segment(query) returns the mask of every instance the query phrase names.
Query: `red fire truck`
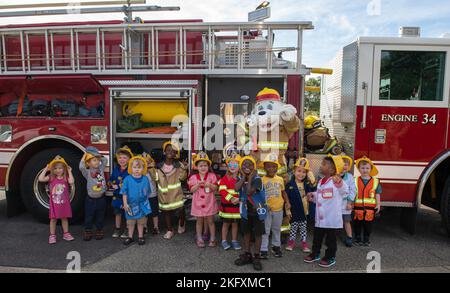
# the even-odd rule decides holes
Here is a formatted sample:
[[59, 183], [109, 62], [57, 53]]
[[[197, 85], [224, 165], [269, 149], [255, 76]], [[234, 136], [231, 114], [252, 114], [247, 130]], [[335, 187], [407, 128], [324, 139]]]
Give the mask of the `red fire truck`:
[[[10, 26], [0, 28], [0, 114], [0, 190], [6, 193], [8, 216], [27, 210], [40, 220], [48, 219], [48, 188], [36, 180], [40, 171], [57, 154], [64, 156], [71, 166], [77, 166], [85, 147], [93, 144], [110, 160], [109, 168], [114, 166], [114, 150], [123, 145], [138, 146], [153, 153], [157, 161], [162, 143], [172, 137], [173, 133], [136, 131], [132, 121], [125, 123], [130, 114], [137, 114], [146, 122], [137, 128], [165, 127], [177, 114], [186, 117], [176, 128], [186, 146], [184, 158], [191, 158], [191, 150], [200, 150], [208, 127], [202, 120], [213, 113], [227, 121], [231, 115], [245, 115], [250, 112], [257, 92], [264, 87], [276, 88], [288, 103], [294, 105], [303, 119], [304, 79], [312, 70], [302, 65], [302, 38], [304, 30], [314, 29], [310, 22], [273, 22], [205, 23], [199, 20], [125, 23], [119, 21], [80, 23], [68, 23]], [[402, 223], [413, 233], [418, 209], [422, 203], [441, 211], [445, 227], [450, 230], [450, 190], [448, 136], [449, 110], [449, 59], [450, 41], [446, 39], [402, 38], [361, 38], [341, 51], [333, 66], [334, 74], [323, 79], [321, 117], [333, 136], [338, 137], [346, 153], [355, 157], [366, 155], [373, 159], [379, 167], [383, 193], [383, 207], [402, 207]], [[84, 181], [75, 167], [76, 188], [70, 191], [74, 215], [81, 215], [84, 197]], [[296, 44], [292, 47], [275, 46], [275, 35], [289, 33]], [[302, 130], [289, 142], [289, 148], [303, 153]], [[324, 154], [307, 153], [315, 166]], [[211, 155], [215, 164], [220, 165], [222, 149]], [[285, 60], [282, 53], [293, 55], [294, 61]]]
[[[207, 115], [215, 114], [227, 119], [231, 115], [247, 115], [258, 91], [267, 86], [278, 90], [288, 103], [295, 105], [300, 110], [301, 90], [305, 75], [311, 71], [301, 65], [302, 32], [314, 28], [310, 22], [276, 22], [206, 23], [199, 20], [172, 21], [138, 21], [127, 22], [117, 21], [37, 24], [0, 27], [0, 191], [6, 194], [8, 217], [26, 210], [42, 221], [48, 219], [49, 198], [47, 185], [37, 182], [38, 175], [48, 162], [59, 153], [73, 167], [76, 183], [71, 192], [72, 206], [77, 219], [81, 216], [85, 193], [85, 184], [77, 167], [84, 150], [89, 144], [97, 147], [109, 160], [108, 172], [114, 165], [114, 151], [124, 145], [152, 153], [158, 162], [163, 142], [172, 138], [174, 132], [181, 137], [186, 150], [181, 156], [191, 159], [191, 151], [202, 149], [202, 138], [207, 129], [202, 122]], [[289, 34], [289, 40], [296, 40], [292, 47], [275, 46], [274, 37], [279, 33]], [[220, 164], [222, 149], [212, 156], [216, 164]], [[294, 62], [283, 59], [282, 53], [293, 54]], [[291, 148], [299, 144], [299, 134], [291, 142]], [[173, 125], [175, 116], [181, 116], [179, 124]], [[142, 119], [133, 120], [136, 116]]]
[[334, 70], [333, 75], [324, 77], [321, 87], [321, 118], [330, 131], [331, 135], [336, 136], [349, 154], [357, 158], [366, 155], [374, 161], [380, 171], [379, 176], [383, 188], [382, 206], [402, 208], [402, 222], [409, 231], [413, 233], [418, 209], [424, 205], [440, 211], [444, 225], [450, 236], [450, 141], [449, 134], [450, 38], [420, 38], [420, 28], [402, 28], [400, 37], [361, 37], [341, 50], [330, 65]]

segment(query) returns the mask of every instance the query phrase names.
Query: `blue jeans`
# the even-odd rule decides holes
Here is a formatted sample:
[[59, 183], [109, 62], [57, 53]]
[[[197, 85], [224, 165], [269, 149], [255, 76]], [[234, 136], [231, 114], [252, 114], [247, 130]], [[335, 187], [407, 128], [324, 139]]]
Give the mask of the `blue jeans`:
[[97, 230], [102, 230], [104, 226], [104, 221], [107, 203], [106, 205], [106, 199], [104, 195], [100, 198], [92, 198], [87, 196], [85, 200], [85, 222], [84, 224], [85, 230], [92, 230], [93, 226], [94, 218], [95, 220], [95, 225]]

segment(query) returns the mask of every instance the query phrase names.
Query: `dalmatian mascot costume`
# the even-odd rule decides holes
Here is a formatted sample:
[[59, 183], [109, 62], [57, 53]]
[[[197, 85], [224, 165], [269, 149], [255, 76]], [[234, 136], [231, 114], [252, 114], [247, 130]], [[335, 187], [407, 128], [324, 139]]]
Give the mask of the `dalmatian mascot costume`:
[[278, 156], [278, 160], [280, 167], [277, 174], [282, 177], [287, 181], [288, 180], [287, 167], [287, 162], [285, 156], [290, 138], [299, 130], [300, 124], [300, 120], [297, 115], [297, 111], [295, 107], [289, 104], [285, 104], [281, 99], [280, 94], [274, 89], [265, 88], [259, 92], [256, 98], [256, 103], [252, 111], [247, 120], [249, 129], [248, 134], [250, 138], [249, 141], [251, 153], [258, 163], [258, 172], [261, 176], [265, 174], [263, 167], [259, 162], [262, 162], [265, 157], [270, 154]]

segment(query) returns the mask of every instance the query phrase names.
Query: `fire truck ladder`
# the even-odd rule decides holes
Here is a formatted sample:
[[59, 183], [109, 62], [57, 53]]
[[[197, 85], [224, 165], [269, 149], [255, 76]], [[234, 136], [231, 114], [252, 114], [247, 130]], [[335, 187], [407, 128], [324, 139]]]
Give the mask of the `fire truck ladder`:
[[[24, 75], [88, 73], [93, 74], [221, 74], [307, 74], [308, 70], [302, 64], [302, 43], [303, 29], [313, 29], [312, 22], [218, 23], [185, 22], [187, 23], [162, 23], [154, 24], [146, 23], [62, 26], [7, 28], [0, 29], [0, 75]], [[283, 33], [289, 41], [297, 39], [292, 47], [274, 47], [274, 33]], [[282, 59], [283, 52], [291, 57], [291, 61]]]

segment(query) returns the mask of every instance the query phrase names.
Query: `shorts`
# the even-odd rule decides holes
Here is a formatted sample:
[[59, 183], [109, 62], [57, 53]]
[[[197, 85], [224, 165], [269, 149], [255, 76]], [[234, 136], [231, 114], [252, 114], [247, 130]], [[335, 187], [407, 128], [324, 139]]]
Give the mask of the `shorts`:
[[131, 219], [127, 220], [127, 225], [137, 225], [135, 224], [142, 225], [146, 225], [147, 223], [147, 217], [143, 217], [139, 219]]
[[258, 216], [256, 214], [254, 215], [249, 214], [247, 219], [241, 219], [241, 229], [242, 233], [247, 234], [253, 234], [256, 236], [262, 236], [265, 232], [265, 228], [264, 221], [259, 220]]
[[153, 198], [149, 198], [149, 201], [152, 213], [148, 215], [150, 216], [148, 217], [157, 217], [159, 214], [159, 204], [158, 197], [151, 197]]
[[113, 207], [113, 214], [116, 215], [124, 215], [124, 210], [120, 208]]
[[223, 223], [227, 223], [231, 224], [235, 223], [239, 223], [240, 219], [236, 219], [222, 218]]
[[353, 218], [351, 214], [344, 214], [342, 215], [344, 223], [348, 223], [352, 222], [352, 218]]

